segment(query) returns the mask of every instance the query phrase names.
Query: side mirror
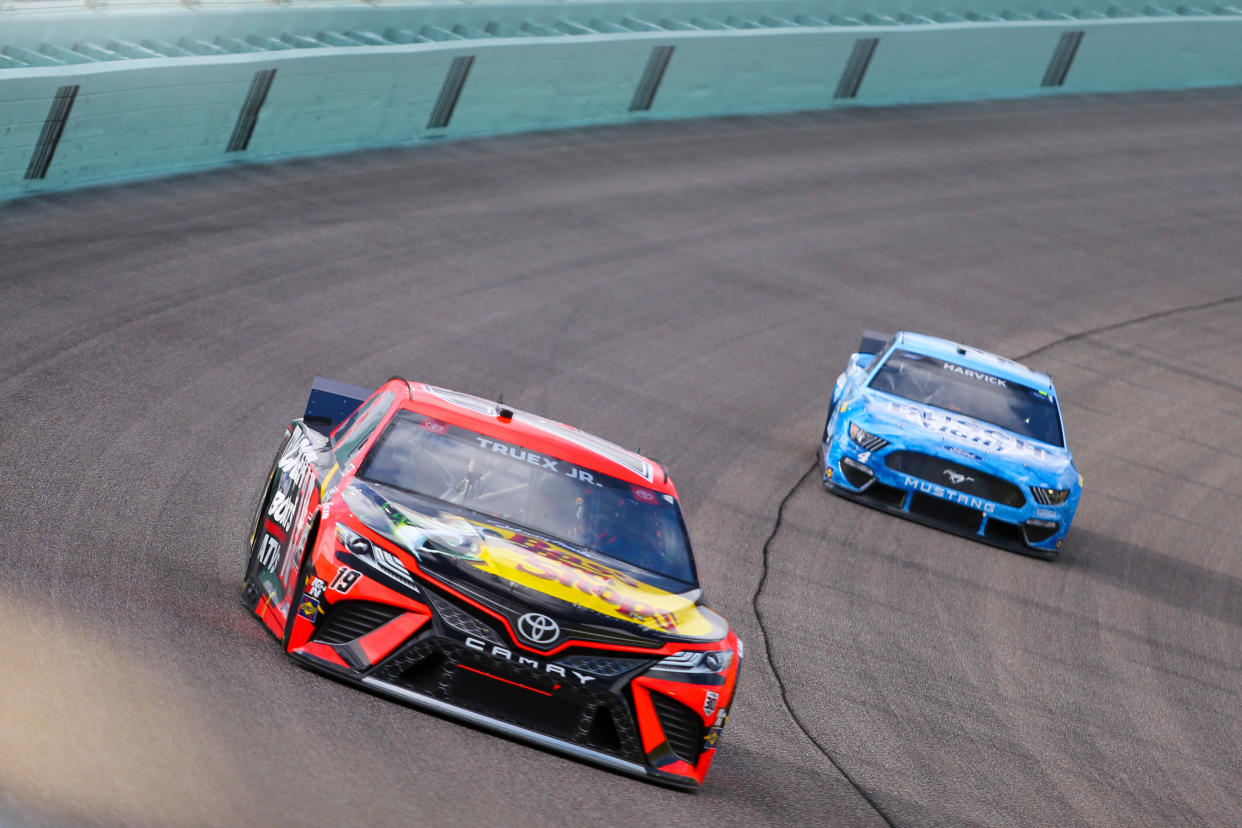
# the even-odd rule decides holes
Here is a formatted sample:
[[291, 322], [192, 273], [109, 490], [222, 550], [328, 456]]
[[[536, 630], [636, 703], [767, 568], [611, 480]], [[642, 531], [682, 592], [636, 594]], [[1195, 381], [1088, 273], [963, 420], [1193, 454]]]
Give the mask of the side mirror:
[[864, 371], [868, 369], [875, 359], [875, 353], [855, 353], [850, 358], [847, 367], [847, 373], [855, 370]]

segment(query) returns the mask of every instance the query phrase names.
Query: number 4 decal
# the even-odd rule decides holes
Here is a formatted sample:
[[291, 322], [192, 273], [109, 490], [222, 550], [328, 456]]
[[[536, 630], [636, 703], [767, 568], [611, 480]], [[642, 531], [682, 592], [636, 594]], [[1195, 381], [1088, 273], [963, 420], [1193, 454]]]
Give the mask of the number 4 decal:
[[361, 578], [361, 573], [346, 567], [342, 567], [337, 573], [330, 585], [330, 588], [344, 594], [349, 592], [355, 584]]

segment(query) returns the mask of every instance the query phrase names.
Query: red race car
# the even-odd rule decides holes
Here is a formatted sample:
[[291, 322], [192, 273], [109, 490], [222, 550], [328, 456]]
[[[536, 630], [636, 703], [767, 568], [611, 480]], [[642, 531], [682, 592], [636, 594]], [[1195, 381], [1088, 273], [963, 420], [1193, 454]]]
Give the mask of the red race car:
[[674, 486], [663, 468], [646, 458], [569, 426], [472, 396], [395, 378], [373, 392], [321, 379], [315, 380], [305, 415], [288, 426], [255, 516], [244, 586], [245, 602], [297, 662], [389, 697], [627, 773], [685, 789], [700, 786], [709, 767], [735, 690], [742, 645], [725, 620], [705, 606]]

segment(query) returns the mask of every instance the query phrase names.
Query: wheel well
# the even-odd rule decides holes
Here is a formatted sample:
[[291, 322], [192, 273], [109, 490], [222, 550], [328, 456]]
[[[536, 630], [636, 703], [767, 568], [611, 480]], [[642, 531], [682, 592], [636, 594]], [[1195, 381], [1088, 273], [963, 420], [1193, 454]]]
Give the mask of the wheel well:
[[288, 650], [294, 621], [304, 594], [306, 570], [316, 544], [321, 523], [321, 515], [316, 511], [305, 543], [303, 547], [289, 595], [290, 599], [287, 613], [284, 623], [284, 631], [281, 637], [282, 647]]
[[321, 523], [321, 516], [318, 509], [313, 517], [312, 524], [307, 536], [307, 540], [303, 552], [303, 562], [306, 556], [313, 553], [313, 549], [317, 539]]

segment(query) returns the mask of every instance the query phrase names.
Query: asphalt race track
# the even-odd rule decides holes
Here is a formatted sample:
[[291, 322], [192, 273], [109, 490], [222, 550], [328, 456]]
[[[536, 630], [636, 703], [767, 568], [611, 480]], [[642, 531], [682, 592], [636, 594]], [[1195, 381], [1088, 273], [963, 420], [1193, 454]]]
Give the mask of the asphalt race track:
[[[0, 824], [129, 826], [234, 825], [1236, 825], [1242, 822], [1242, 441], [1242, 90], [826, 113], [598, 129], [376, 152], [29, 199], [0, 206], [0, 518]], [[667, 463], [682, 494], [708, 596], [747, 642], [740, 693], [706, 787], [694, 796], [648, 785], [367, 695], [295, 667], [240, 604], [248, 518], [285, 421], [299, 414], [315, 374], [372, 387], [395, 373], [504, 400], [607, 436]], [[864, 328], [926, 330], [1021, 358], [1055, 376], [1086, 493], [1061, 561], [1051, 564], [962, 540], [828, 495], [809, 472], [831, 384]]]

